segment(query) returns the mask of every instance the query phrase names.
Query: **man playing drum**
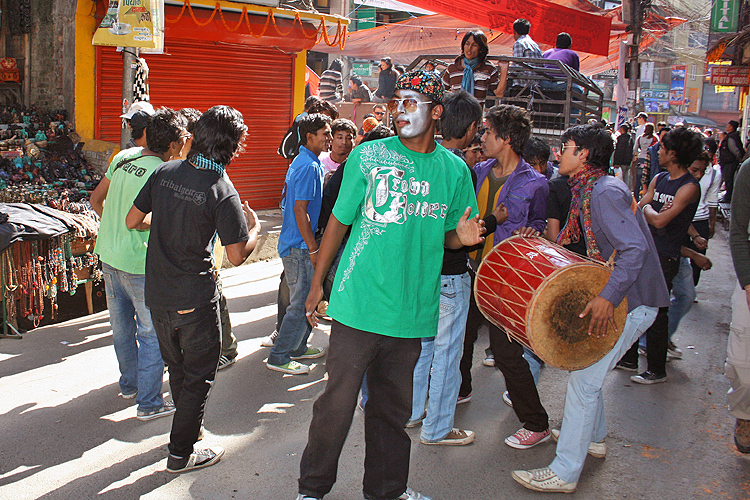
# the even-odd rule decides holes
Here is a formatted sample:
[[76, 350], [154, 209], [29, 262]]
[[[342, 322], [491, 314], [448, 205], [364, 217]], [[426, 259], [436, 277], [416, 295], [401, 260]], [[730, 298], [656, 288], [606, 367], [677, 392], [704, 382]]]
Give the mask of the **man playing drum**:
[[[606, 452], [605, 442], [606, 429], [602, 390], [606, 375], [629, 347], [653, 323], [659, 307], [669, 305], [669, 295], [661, 272], [658, 254], [643, 214], [635, 208], [632, 194], [624, 183], [606, 174], [613, 148], [612, 140], [606, 131], [588, 124], [567, 129], [563, 134], [559, 173], [570, 176], [572, 195], [571, 206], [567, 221], [558, 239], [558, 244], [585, 239], [588, 257], [604, 261], [616, 251], [614, 270], [602, 291], [586, 305], [580, 316], [591, 315], [589, 335], [602, 336], [610, 326], [622, 333], [614, 348], [600, 360], [587, 368], [570, 372], [561, 429], [552, 431], [553, 437], [558, 439], [555, 460], [546, 468], [512, 471], [512, 477], [525, 487], [537, 491], [574, 492], [587, 454], [602, 458]], [[627, 296], [629, 311], [624, 325], [614, 324], [614, 308]]]

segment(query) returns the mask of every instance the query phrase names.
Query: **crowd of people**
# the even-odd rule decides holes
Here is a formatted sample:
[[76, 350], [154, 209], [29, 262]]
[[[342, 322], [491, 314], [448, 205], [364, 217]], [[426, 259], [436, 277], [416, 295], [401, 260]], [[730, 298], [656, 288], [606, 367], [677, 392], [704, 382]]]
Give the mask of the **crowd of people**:
[[[604, 123], [579, 124], [564, 131], [558, 148], [534, 136], [528, 111], [508, 104], [483, 109], [488, 89], [502, 90], [497, 68], [488, 64], [486, 36], [472, 31], [462, 41], [463, 54], [441, 75], [431, 68], [397, 74], [387, 57], [382, 61], [380, 86], [374, 91], [352, 78], [352, 98], [375, 103], [362, 128], [341, 117], [332, 102], [341, 97], [341, 65], [334, 64], [321, 78], [320, 97], [309, 97], [279, 146], [279, 154], [291, 160], [284, 183], [278, 252], [282, 262], [276, 330], [260, 343], [271, 348], [265, 363], [269, 370], [294, 375], [310, 373], [305, 360], [326, 357], [327, 384], [313, 405], [307, 445], [301, 457], [297, 500], [322, 499], [336, 483], [339, 458], [357, 407], [365, 414], [364, 498], [379, 500], [430, 500], [408, 487], [411, 440], [405, 429], [419, 426], [423, 445], [469, 445], [476, 433], [455, 426], [455, 405], [471, 402], [474, 344], [483, 325], [490, 331], [485, 363], [503, 373], [506, 391], [497, 393], [520, 420], [521, 428], [504, 440], [508, 446], [523, 451], [550, 440], [557, 441], [555, 458], [547, 467], [512, 471], [512, 477], [525, 488], [546, 492], [574, 492], [587, 456], [606, 457], [606, 428], [602, 389], [607, 372], [615, 368], [632, 372], [631, 381], [645, 385], [668, 382], [667, 360], [682, 357], [672, 338], [694, 299], [701, 272], [712, 267], [705, 253], [715, 229], [722, 178], [726, 201], [733, 200], [732, 249], [739, 276], [727, 371], [732, 381], [730, 408], [737, 419], [735, 438], [739, 451], [750, 453], [750, 335], [750, 291], [750, 249], [747, 235], [750, 212], [750, 174], [735, 122], [730, 122], [722, 142], [693, 128], [649, 123], [646, 114], [638, 115], [635, 135], [627, 122], [616, 133]], [[225, 452], [218, 446], [197, 449], [206, 401], [217, 371], [234, 363], [237, 353], [213, 252], [218, 238], [232, 264], [241, 265], [255, 246], [261, 225], [251, 207], [241, 203], [225, 169], [242, 148], [246, 130], [241, 113], [223, 105], [206, 111], [158, 109], [148, 117], [144, 135], [115, 157], [90, 202], [103, 219], [96, 250], [103, 263], [122, 397], [136, 399], [139, 420], [173, 415], [167, 471], [182, 472], [215, 464]], [[570, 372], [561, 429], [553, 429], [536, 387], [544, 361], [481, 314], [471, 291], [479, 266], [496, 245], [511, 236], [542, 237], [599, 262], [615, 259], [610, 279], [579, 313], [588, 320], [588, 335], [601, 336], [610, 328], [620, 333], [616, 344], [594, 365]], [[323, 316], [332, 323], [328, 349], [308, 345], [309, 334]], [[520, 55], [534, 50], [527, 20], [514, 23]], [[572, 61], [569, 36], [561, 36], [552, 57]], [[161, 397], [161, 375], [166, 362], [173, 403]], [[627, 297], [625, 323], [615, 323], [615, 309]], [[392, 127], [382, 125], [386, 112], [391, 116]], [[735, 194], [730, 186], [738, 169]]]

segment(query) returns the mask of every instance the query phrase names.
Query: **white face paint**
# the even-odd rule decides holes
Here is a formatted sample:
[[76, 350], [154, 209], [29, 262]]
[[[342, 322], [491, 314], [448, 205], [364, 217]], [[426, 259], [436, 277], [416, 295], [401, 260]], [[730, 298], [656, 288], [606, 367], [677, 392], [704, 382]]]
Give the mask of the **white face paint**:
[[[431, 124], [431, 120], [430, 116], [431, 110], [429, 104], [421, 104], [412, 112], [405, 111], [403, 101], [392, 114], [398, 133], [399, 137], [407, 139], [418, 137], [428, 131]], [[430, 100], [422, 94], [413, 90], [396, 90], [394, 97], [399, 98], [411, 98], [415, 99], [419, 102], [425, 103]]]

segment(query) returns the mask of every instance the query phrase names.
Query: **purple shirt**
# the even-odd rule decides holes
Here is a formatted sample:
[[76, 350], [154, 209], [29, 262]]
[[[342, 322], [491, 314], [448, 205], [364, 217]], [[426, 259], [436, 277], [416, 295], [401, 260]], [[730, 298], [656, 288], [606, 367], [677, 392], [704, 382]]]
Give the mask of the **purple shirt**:
[[547, 59], [558, 60], [569, 66], [579, 72], [580, 65], [579, 62], [579, 57], [576, 52], [568, 49], [551, 48], [543, 53], [543, 58]]
[[[549, 185], [546, 177], [535, 170], [526, 162], [521, 157], [517, 166], [504, 183], [498, 197], [498, 204], [504, 203], [508, 211], [508, 219], [496, 228], [493, 241], [495, 245], [512, 235], [512, 232], [523, 227], [532, 227], [541, 233], [546, 227], [546, 203], [549, 192]], [[476, 164], [473, 168], [477, 175], [477, 194], [488, 174], [498, 162], [493, 158]]]

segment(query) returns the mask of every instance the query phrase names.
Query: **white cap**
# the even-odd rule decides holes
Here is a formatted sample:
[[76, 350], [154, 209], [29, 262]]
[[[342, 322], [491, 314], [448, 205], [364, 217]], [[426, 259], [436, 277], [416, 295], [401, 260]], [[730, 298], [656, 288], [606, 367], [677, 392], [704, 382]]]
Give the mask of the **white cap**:
[[155, 111], [152, 105], [148, 102], [143, 101], [139, 101], [133, 103], [125, 114], [120, 115], [120, 118], [131, 119], [134, 114], [139, 111], [143, 111], [149, 115], [154, 115]]

